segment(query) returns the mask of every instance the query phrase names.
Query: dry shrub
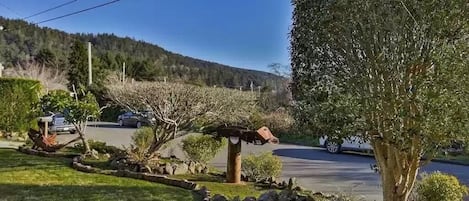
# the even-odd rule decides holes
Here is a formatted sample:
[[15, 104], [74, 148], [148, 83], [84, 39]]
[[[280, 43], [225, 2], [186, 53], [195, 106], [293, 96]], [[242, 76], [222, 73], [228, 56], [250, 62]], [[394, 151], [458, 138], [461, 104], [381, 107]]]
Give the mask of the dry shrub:
[[47, 67], [36, 62], [32, 61], [27, 61], [29, 62], [24, 62], [18, 63], [15, 67], [6, 69], [5, 74], [6, 77], [21, 78], [31, 79], [40, 81], [43, 87], [46, 92], [53, 90], [67, 90], [67, 76], [65, 71], [61, 71], [56, 68], [51, 67]]

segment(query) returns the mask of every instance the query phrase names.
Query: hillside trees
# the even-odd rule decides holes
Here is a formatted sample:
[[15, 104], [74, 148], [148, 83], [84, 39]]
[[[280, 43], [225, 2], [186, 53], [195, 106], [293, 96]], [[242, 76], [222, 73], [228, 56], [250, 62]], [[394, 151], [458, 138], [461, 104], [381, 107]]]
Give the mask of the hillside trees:
[[319, 1], [295, 0], [291, 36], [291, 48], [293, 79], [292, 90], [295, 101], [297, 121], [314, 128], [317, 133], [326, 134], [331, 138], [345, 138], [356, 135], [371, 142], [382, 179], [383, 196], [385, 201], [407, 201], [422, 163], [421, 159], [425, 153], [429, 160], [434, 152], [454, 140], [467, 138], [469, 122], [469, 70], [467, 66], [469, 55], [468, 49], [469, 39], [469, 5], [466, 0], [443, 1], [430, 0], [416, 1], [351, 1], [347, 0], [331, 1]]
[[72, 51], [69, 46], [78, 41], [84, 44], [89, 41], [93, 43], [93, 57], [100, 58], [103, 64], [102, 70], [121, 70], [123, 62], [126, 62], [130, 70], [132, 63], [143, 63], [143, 71], [133, 74], [129, 74], [129, 78], [133, 78], [137, 80], [162, 80], [165, 76], [167, 80], [190, 81], [195, 77], [201, 80], [204, 85], [213, 86], [239, 87], [240, 86], [248, 87], [252, 80], [256, 86], [263, 85], [264, 80], [274, 80], [279, 78], [272, 74], [258, 71], [236, 68], [232, 68], [228, 66], [185, 56], [165, 50], [159, 46], [127, 37], [123, 38], [112, 34], [71, 34], [53, 29], [44, 27], [40, 27], [20, 20], [11, 20], [0, 17], [0, 24], [7, 29], [0, 32], [0, 61], [8, 68], [13, 66], [20, 62], [34, 58], [39, 62], [49, 61], [50, 52], [54, 53], [59, 68], [63, 70], [68, 70], [67, 59]]

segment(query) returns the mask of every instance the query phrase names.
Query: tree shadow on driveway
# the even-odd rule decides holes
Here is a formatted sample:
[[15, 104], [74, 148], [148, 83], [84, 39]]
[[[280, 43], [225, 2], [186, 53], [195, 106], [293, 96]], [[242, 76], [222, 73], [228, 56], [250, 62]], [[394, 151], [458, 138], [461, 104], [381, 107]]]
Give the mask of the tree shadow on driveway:
[[369, 156], [354, 155], [349, 153], [333, 154], [329, 153], [324, 150], [318, 149], [305, 149], [299, 148], [301, 149], [279, 149], [273, 150], [273, 154], [279, 156], [293, 158], [308, 160], [315, 160], [326, 161], [346, 163], [355, 163], [374, 164], [375, 162], [374, 158]]
[[305, 187], [315, 189], [327, 189], [333, 191], [353, 191], [358, 194], [364, 195], [375, 194], [380, 187], [379, 175], [370, 169], [370, 164], [374, 164], [375, 160], [371, 157], [358, 156], [347, 154], [332, 154], [320, 149], [296, 148], [286, 148], [273, 150], [274, 154], [281, 157], [283, 166], [282, 176], [285, 178], [294, 177], [298, 178]]

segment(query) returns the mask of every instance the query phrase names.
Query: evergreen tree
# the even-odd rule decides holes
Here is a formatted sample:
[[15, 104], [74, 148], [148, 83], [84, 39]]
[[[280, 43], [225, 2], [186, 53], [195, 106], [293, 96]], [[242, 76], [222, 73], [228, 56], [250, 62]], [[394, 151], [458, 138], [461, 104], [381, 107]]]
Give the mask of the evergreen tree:
[[83, 89], [87, 84], [88, 75], [88, 71], [87, 64], [88, 66], [87, 57], [87, 53], [85, 47], [82, 42], [78, 41], [75, 41], [71, 47], [71, 51], [68, 58], [69, 67], [68, 72], [68, 77], [69, 83], [68, 85], [69, 89], [73, 90], [73, 84], [77, 89]]
[[54, 53], [49, 49], [48, 48], [47, 48], [40, 49], [35, 58], [35, 61], [42, 65], [49, 67], [51, 67], [55, 66], [57, 62], [56, 61], [56, 57]]

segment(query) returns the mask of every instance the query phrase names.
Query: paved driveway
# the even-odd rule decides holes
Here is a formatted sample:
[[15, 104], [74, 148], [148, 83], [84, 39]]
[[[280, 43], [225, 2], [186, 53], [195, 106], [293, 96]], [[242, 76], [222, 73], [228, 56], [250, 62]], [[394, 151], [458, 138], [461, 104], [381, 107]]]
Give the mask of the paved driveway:
[[[362, 195], [366, 197], [366, 200], [382, 200], [380, 183], [378, 174], [373, 172], [370, 168], [370, 164], [375, 163], [373, 157], [360, 156], [348, 154], [330, 154], [320, 148], [283, 144], [258, 146], [242, 143], [242, 154], [259, 153], [267, 151], [271, 151], [275, 154], [281, 157], [283, 164], [282, 179], [287, 179], [291, 177], [296, 177], [299, 183], [305, 188], [316, 191], [329, 192], [342, 192], [347, 194]], [[133, 128], [121, 128], [112, 123], [95, 123], [87, 128], [87, 136], [91, 139], [108, 142], [106, 143], [120, 147], [124, 145], [128, 146], [131, 140], [131, 134], [136, 130]], [[465, 184], [469, 184], [469, 168], [465, 166], [437, 163], [432, 163], [422, 169], [422, 171], [439, 171], [449, 173], [455, 175]], [[226, 161], [227, 151], [225, 148], [213, 159], [212, 164], [217, 168], [226, 169]], [[181, 141], [177, 138], [168, 149], [162, 152], [166, 154], [174, 154], [180, 157], [184, 157], [180, 149], [177, 144]], [[57, 139], [62, 140], [72, 139], [75, 135], [60, 135]]]

